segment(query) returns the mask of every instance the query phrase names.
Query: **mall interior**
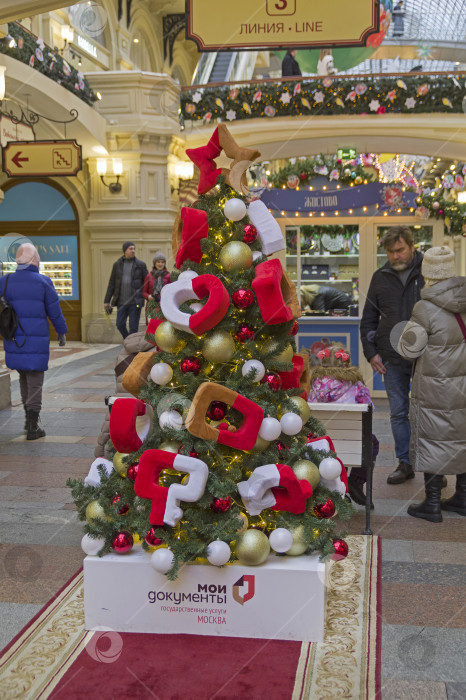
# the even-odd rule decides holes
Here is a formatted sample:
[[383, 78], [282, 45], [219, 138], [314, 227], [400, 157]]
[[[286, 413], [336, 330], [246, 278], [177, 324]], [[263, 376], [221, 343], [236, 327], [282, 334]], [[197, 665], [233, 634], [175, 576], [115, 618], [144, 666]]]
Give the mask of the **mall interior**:
[[[174, 269], [176, 252], [171, 235], [180, 208], [196, 201], [200, 174], [185, 151], [206, 145], [218, 124], [225, 124], [238, 145], [261, 154], [244, 165], [249, 195], [262, 200], [280, 227], [286, 244], [275, 254], [299, 291], [310, 284], [335, 289], [349, 296], [348, 308], [329, 311], [302, 309], [296, 341], [302, 351], [325, 339], [346, 345], [375, 402], [374, 432], [379, 434], [380, 452], [374, 477], [373, 534], [382, 536], [382, 667], [377, 697], [434, 700], [466, 700], [466, 577], [466, 524], [461, 516], [449, 513], [440, 525], [407, 518], [405, 507], [423, 491], [422, 475], [401, 486], [387, 486], [386, 477], [396, 465], [384, 382], [364, 358], [358, 330], [372, 274], [387, 261], [382, 238], [391, 225], [409, 226], [418, 251], [447, 244], [455, 253], [456, 275], [466, 275], [466, 1], [458, 0], [375, 1], [380, 25], [361, 45], [304, 47], [296, 40], [300, 77], [282, 77], [283, 45], [260, 47], [254, 19], [242, 19], [245, 34], [254, 38], [255, 47], [200, 50], [201, 43], [189, 38], [186, 0], [88, 0], [6, 0], [0, 3], [0, 135], [3, 159], [0, 175], [0, 275], [15, 271], [15, 250], [27, 238], [41, 252], [40, 272], [53, 280], [68, 327], [67, 348], [60, 349], [52, 332], [50, 375], [43, 391], [47, 438], [28, 444], [20, 434], [21, 407], [17, 377], [0, 362], [0, 554], [23, 544], [34, 545], [45, 563], [38, 584], [4, 565], [7, 584], [0, 584], [0, 613], [6, 621], [0, 647], [7, 644], [81, 565], [80, 528], [66, 483], [67, 475], [86, 475], [105, 409], [104, 396], [113, 392], [113, 368], [121, 343], [115, 315], [104, 314], [104, 299], [113, 263], [122, 255], [122, 243], [131, 241], [149, 270], [157, 250], [165, 254], [169, 271]], [[44, 141], [56, 145], [52, 165], [26, 166], [27, 143]], [[349, 526], [350, 534], [362, 534], [364, 513], [361, 508]], [[0, 684], [0, 697], [40, 697], [12, 689], [3, 696]], [[369, 697], [365, 695], [340, 695], [335, 691], [312, 698]], [[232, 160], [221, 153], [216, 167], [229, 168]], [[139, 697], [159, 697], [155, 690], [140, 691]], [[454, 477], [448, 477], [448, 495], [454, 493]], [[243, 697], [234, 692], [209, 697]]]

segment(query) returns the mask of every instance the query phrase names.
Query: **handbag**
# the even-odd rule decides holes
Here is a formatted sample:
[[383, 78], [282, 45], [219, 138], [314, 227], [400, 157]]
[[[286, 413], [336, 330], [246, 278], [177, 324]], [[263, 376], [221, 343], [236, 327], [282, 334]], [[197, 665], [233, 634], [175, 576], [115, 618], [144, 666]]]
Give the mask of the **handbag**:
[[454, 313], [455, 317], [460, 327], [463, 334], [463, 336], [466, 342], [466, 325], [463, 320], [460, 314], [458, 313]]
[[6, 278], [3, 294], [0, 297], [0, 333], [3, 337], [5, 339], [14, 341], [18, 348], [23, 348], [26, 342], [26, 336], [21, 346], [17, 344], [16, 337], [18, 326], [25, 336], [25, 334], [16, 312], [13, 307], [9, 302], [6, 296], [7, 287], [10, 275], [8, 274]]

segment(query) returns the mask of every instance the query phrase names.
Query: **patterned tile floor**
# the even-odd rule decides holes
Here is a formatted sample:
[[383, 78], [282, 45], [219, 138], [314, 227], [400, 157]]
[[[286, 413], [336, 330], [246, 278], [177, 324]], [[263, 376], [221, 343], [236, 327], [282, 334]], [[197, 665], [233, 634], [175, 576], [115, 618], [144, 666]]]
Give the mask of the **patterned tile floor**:
[[[80, 545], [82, 533], [66, 483], [67, 477], [85, 477], [93, 457], [93, 447], [103, 419], [103, 398], [114, 390], [113, 366], [118, 346], [87, 346], [75, 343], [68, 353], [53, 346], [51, 367], [46, 375], [42, 421], [48, 437], [34, 442], [26, 442], [22, 434], [23, 416], [15, 373], [11, 373], [13, 407], [0, 411], [0, 639], [1, 649], [81, 565], [83, 556]], [[420, 499], [423, 492], [422, 474], [405, 485], [387, 486], [386, 478], [396, 465], [385, 400], [376, 400], [373, 429], [382, 445], [374, 475], [373, 533], [382, 536], [383, 557], [382, 666], [382, 700], [466, 700], [466, 519], [449, 513], [441, 524], [433, 524], [406, 516], [406, 508], [410, 501]], [[364, 528], [364, 511], [359, 507], [348, 528], [351, 533], [361, 534]], [[446, 495], [454, 493], [454, 477], [449, 477]]]

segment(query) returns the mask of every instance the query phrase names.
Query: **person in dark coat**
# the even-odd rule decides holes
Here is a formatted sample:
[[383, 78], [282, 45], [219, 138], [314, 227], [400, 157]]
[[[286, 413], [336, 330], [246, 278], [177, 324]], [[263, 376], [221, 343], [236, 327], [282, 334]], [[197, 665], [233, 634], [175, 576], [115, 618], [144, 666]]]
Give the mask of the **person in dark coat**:
[[[144, 281], [148, 273], [146, 264], [135, 256], [136, 249], [134, 243], [127, 241], [122, 245], [123, 255], [114, 263], [104, 301], [104, 307], [107, 313], [111, 313], [113, 305], [117, 307], [117, 314], [116, 325], [124, 340], [128, 334], [137, 333], [141, 311], [144, 303], [142, 292]], [[129, 332], [126, 324], [129, 316]]]
[[[153, 301], [159, 303], [162, 287], [171, 282], [170, 274], [166, 267], [166, 257], [160, 250], [153, 256], [153, 268], [147, 275], [145, 279], [142, 293], [146, 302]], [[147, 302], [146, 304], [146, 318], [147, 316]]]
[[404, 33], [404, 19], [405, 13], [403, 9], [403, 1], [398, 2], [393, 11], [393, 37], [398, 38], [402, 37]]
[[291, 76], [301, 76], [302, 74], [298, 63], [295, 58], [296, 54], [296, 49], [288, 49], [286, 54], [282, 62], [282, 77]]
[[395, 445], [395, 451], [399, 464], [395, 471], [388, 476], [387, 483], [398, 484], [414, 477], [409, 454], [409, 448], [411, 432], [409, 418], [409, 397], [412, 368], [412, 363], [400, 355], [396, 348], [399, 335], [395, 337], [401, 323], [410, 319], [415, 303], [419, 300], [424, 281], [421, 271], [422, 254], [414, 249], [414, 244], [410, 228], [403, 226], [396, 226], [389, 229], [384, 238], [383, 243], [388, 259], [384, 266], [377, 270], [372, 277], [363, 311], [360, 327], [361, 339], [364, 354], [374, 372], [382, 374], [389, 402], [391, 427]]
[[[425, 491], [426, 497], [420, 504], [408, 506], [408, 515], [434, 522], [442, 522], [442, 509], [466, 516], [466, 278], [456, 275], [453, 251], [445, 245], [426, 250], [422, 266], [425, 286], [398, 343], [398, 350], [402, 356], [410, 360], [416, 360], [411, 396], [410, 417], [412, 430], [410, 448], [411, 460], [415, 471], [424, 472]], [[450, 499], [440, 501], [443, 475], [456, 475], [456, 492]]]
[[311, 310], [318, 311], [331, 311], [335, 309], [346, 309], [351, 305], [352, 301], [348, 295], [341, 291], [331, 286], [307, 285], [301, 287], [301, 305], [303, 310], [308, 306]]
[[39, 427], [39, 417], [42, 404], [42, 390], [45, 372], [48, 368], [50, 336], [48, 317], [58, 335], [60, 345], [64, 345], [67, 325], [61, 311], [59, 299], [52, 282], [49, 278], [39, 273], [40, 258], [37, 249], [30, 242], [19, 246], [16, 256], [17, 270], [0, 279], [0, 294], [4, 294], [6, 285], [6, 297], [18, 315], [19, 322], [15, 340], [3, 340], [5, 352], [5, 361], [8, 368], [18, 371], [21, 397], [26, 417], [27, 440], [34, 440], [45, 436], [45, 431]]

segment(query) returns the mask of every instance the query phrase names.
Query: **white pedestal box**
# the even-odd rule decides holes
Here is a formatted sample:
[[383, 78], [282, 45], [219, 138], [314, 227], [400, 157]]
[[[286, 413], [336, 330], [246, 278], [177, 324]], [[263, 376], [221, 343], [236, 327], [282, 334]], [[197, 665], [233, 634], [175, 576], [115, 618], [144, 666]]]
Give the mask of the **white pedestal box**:
[[239, 563], [220, 568], [207, 564], [191, 564], [181, 568], [177, 581], [170, 581], [151, 567], [149, 554], [137, 545], [128, 555], [109, 554], [103, 557], [87, 556], [84, 560], [85, 628], [89, 630], [108, 630], [124, 632], [169, 634], [173, 633], [306, 641], [322, 641], [324, 637], [326, 564], [320, 562], [317, 555], [293, 557], [270, 555], [265, 564], [256, 567], [246, 566]]

